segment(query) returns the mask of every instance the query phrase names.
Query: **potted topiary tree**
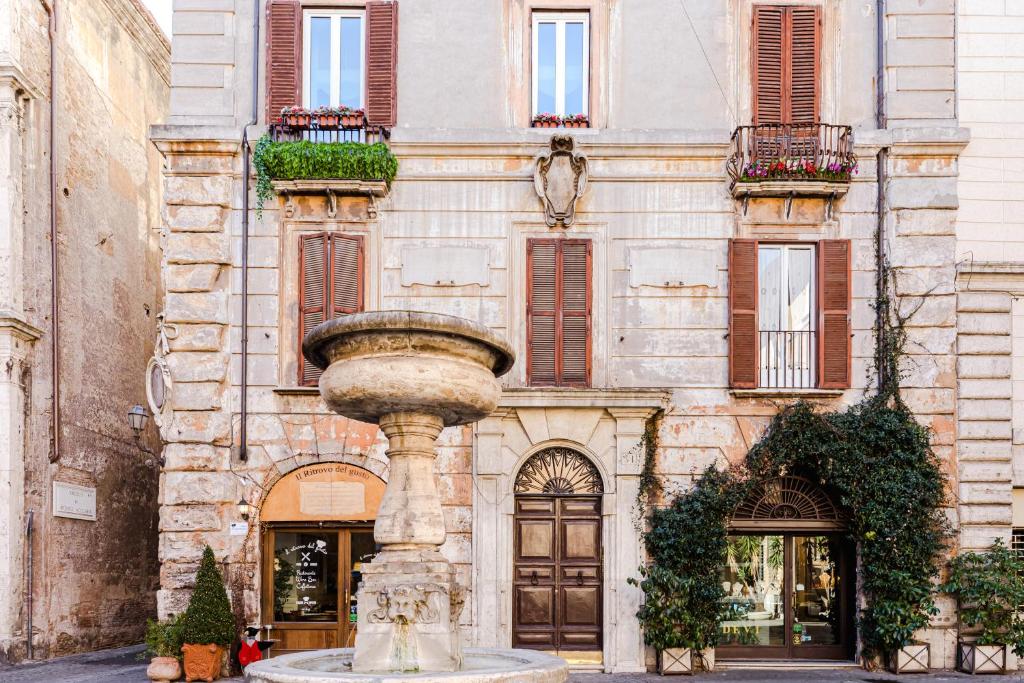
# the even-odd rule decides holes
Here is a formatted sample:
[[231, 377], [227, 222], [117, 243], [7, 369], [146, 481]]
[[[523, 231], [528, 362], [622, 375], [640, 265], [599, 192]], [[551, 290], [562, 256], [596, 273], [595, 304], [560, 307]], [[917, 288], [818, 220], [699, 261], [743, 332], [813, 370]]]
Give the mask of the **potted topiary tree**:
[[663, 675], [693, 674], [695, 670], [711, 671], [714, 666], [714, 646], [717, 640], [720, 605], [720, 588], [716, 581], [707, 581], [704, 577], [682, 576], [658, 564], [640, 568], [641, 579], [630, 578], [629, 582], [640, 587], [646, 598], [637, 615], [643, 630], [645, 643], [655, 648], [658, 654], [658, 670]]
[[149, 679], [160, 683], [165, 683], [176, 680], [181, 677], [182, 672], [180, 661], [182, 641], [181, 636], [182, 614], [176, 618], [172, 615], [170, 619], [161, 621], [147, 620], [147, 628], [145, 640], [147, 652], [152, 658], [146, 672]]
[[182, 622], [181, 635], [186, 681], [200, 680], [211, 681], [219, 676], [225, 650], [234, 640], [236, 631], [234, 619], [226, 591], [211, 548], [205, 547], [196, 580], [196, 584]]
[[941, 589], [957, 597], [959, 621], [970, 630], [970, 636], [958, 639], [956, 663], [959, 670], [969, 673], [1004, 673], [1006, 669], [1006, 653], [1008, 645], [1018, 657], [1024, 656], [1024, 618], [1018, 611], [1024, 600], [1024, 562], [998, 539], [987, 552], [979, 553], [972, 552], [962, 553], [950, 561], [948, 579]]

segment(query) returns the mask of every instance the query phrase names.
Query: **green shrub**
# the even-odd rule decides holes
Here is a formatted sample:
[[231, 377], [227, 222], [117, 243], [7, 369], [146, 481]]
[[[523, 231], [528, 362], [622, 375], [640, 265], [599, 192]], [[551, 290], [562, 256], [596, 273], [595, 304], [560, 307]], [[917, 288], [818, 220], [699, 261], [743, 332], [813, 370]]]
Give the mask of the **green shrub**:
[[284, 142], [273, 142], [268, 135], [263, 135], [254, 147], [253, 164], [256, 174], [257, 213], [261, 211], [263, 203], [273, 195], [272, 180], [320, 179], [347, 179], [392, 182], [397, 174], [398, 162], [385, 143], [370, 144], [355, 142], [313, 142], [308, 140]]
[[948, 581], [940, 587], [958, 598], [960, 620], [970, 629], [979, 629], [977, 640], [978, 645], [1009, 645], [1018, 657], [1024, 656], [1024, 618], [1018, 610], [1024, 602], [1024, 561], [1012, 550], [1006, 547], [1001, 540], [997, 540], [986, 553], [967, 552], [950, 560]]
[[193, 644], [215, 644], [227, 647], [233, 642], [236, 636], [235, 622], [220, 571], [217, 566], [212, 549], [208, 545], [204, 551], [197, 576], [196, 583], [181, 625], [181, 638], [184, 643]]
[[145, 639], [148, 654], [153, 657], [170, 657], [181, 658], [181, 647], [183, 643], [181, 636], [181, 629], [184, 615], [180, 614], [176, 617], [161, 621], [147, 620], [147, 627]]

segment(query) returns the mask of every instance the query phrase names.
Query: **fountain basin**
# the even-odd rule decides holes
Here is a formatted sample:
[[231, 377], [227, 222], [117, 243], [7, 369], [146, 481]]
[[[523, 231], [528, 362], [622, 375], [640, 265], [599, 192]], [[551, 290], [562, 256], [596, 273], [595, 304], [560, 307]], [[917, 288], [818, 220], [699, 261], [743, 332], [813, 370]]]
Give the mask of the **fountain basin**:
[[506, 341], [484, 326], [461, 318], [441, 314], [407, 311], [381, 311], [349, 315], [323, 323], [309, 333], [303, 343], [304, 354], [310, 362], [325, 370], [320, 381], [321, 394], [329, 406], [338, 413], [363, 422], [378, 423], [381, 416], [398, 412], [425, 412], [440, 417], [445, 426], [465, 424], [481, 419], [493, 410], [502, 390], [496, 378], [506, 373], [514, 362], [514, 353]]
[[355, 673], [351, 671], [352, 649], [347, 648], [288, 654], [250, 664], [245, 671], [245, 680], [249, 683], [510, 683], [562, 683], [568, 677], [568, 665], [563, 659], [533, 650], [469, 648], [464, 651], [464, 661], [461, 670], [450, 672], [427, 672], [407, 673], [371, 672]]

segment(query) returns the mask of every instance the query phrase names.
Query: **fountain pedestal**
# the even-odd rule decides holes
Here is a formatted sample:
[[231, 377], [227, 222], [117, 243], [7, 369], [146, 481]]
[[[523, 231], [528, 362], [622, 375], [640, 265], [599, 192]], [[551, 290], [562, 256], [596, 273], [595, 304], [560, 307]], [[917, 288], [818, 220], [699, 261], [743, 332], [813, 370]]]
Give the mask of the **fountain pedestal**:
[[366, 422], [378, 423], [388, 439], [389, 477], [374, 528], [375, 541], [383, 547], [373, 561], [363, 566], [358, 602], [357, 632], [352, 672], [450, 672], [459, 670], [463, 662], [458, 624], [466, 591], [456, 581], [454, 569], [438, 550], [445, 539], [445, 523], [434, 470], [435, 442], [444, 426], [468, 424], [488, 415], [496, 406], [501, 390], [496, 378], [509, 370], [515, 360], [508, 343], [487, 329], [464, 319], [435, 314], [398, 311], [357, 314], [323, 323], [308, 334], [302, 346], [307, 359], [325, 370], [320, 381], [321, 395], [335, 412]]

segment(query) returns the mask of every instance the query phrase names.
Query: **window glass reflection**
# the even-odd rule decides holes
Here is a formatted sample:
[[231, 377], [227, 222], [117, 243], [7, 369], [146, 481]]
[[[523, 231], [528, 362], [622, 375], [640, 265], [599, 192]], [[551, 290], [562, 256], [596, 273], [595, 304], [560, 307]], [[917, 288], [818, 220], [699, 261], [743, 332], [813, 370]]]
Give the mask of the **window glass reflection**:
[[725, 595], [722, 599], [723, 607], [723, 619], [720, 625], [719, 645], [752, 646], [785, 646], [785, 620], [783, 594], [784, 578], [784, 538], [780, 535], [733, 535], [728, 538], [727, 561], [721, 572], [722, 585]]
[[361, 83], [362, 61], [361, 29], [362, 19], [358, 17], [341, 17], [340, 22], [340, 105], [359, 109], [362, 105], [362, 90]]
[[556, 24], [552, 23], [539, 23], [537, 30], [537, 113], [552, 113], [556, 112]]
[[330, 105], [330, 88], [331, 66], [330, 60], [331, 46], [331, 19], [327, 17], [312, 17], [310, 21], [309, 77], [309, 104], [310, 108]]
[[565, 100], [564, 115], [570, 115], [587, 112], [584, 101], [584, 81], [585, 77], [584, 68], [585, 61], [584, 24], [575, 22], [565, 24]]
[[336, 533], [298, 532], [275, 532], [274, 555], [273, 597], [275, 621], [304, 622], [336, 622], [338, 617], [338, 537]]

